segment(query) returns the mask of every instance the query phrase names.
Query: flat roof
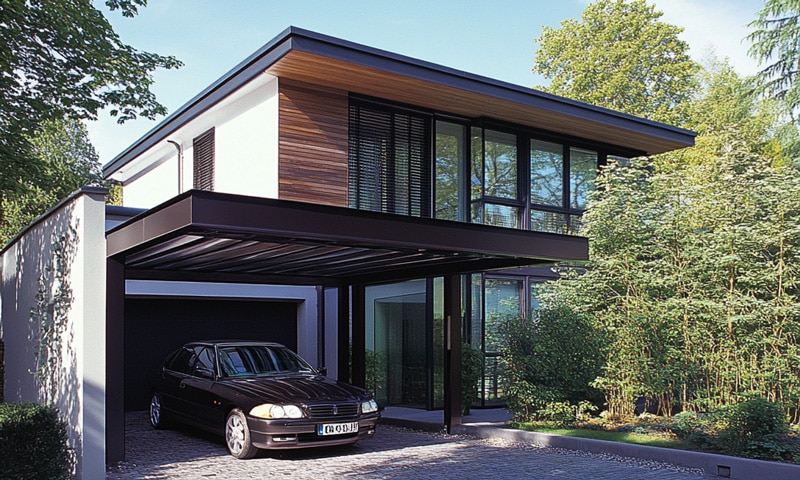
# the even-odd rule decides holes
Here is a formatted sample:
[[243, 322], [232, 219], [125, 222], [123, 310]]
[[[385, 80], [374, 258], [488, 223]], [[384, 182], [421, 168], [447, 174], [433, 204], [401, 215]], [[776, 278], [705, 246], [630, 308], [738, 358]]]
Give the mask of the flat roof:
[[588, 260], [588, 238], [449, 221], [388, 214], [288, 201], [191, 190], [155, 208], [145, 211], [107, 232], [107, 256], [119, 258], [124, 265], [127, 279], [318, 285], [333, 286], [387, 282], [569, 261]]
[[107, 178], [144, 152], [258, 76], [266, 73], [276, 76], [325, 86], [470, 118], [489, 118], [626, 149], [633, 154], [656, 154], [693, 145], [695, 133], [688, 130], [545, 93], [537, 90], [473, 74], [294, 27], [289, 27], [165, 119], [103, 167], [103, 174]]

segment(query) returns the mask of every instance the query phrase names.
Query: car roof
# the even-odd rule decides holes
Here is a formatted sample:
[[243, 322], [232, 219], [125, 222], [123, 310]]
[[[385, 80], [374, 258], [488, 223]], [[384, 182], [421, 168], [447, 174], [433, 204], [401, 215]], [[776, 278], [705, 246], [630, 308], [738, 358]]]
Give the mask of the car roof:
[[206, 340], [204, 341], [193, 341], [185, 344], [184, 346], [197, 346], [201, 345], [206, 346], [266, 346], [282, 348], [286, 348], [283, 344], [272, 342], [253, 340]]

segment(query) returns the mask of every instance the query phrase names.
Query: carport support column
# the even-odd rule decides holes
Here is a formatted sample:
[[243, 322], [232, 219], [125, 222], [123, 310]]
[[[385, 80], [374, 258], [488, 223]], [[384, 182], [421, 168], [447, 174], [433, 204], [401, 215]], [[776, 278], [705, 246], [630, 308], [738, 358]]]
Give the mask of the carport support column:
[[447, 432], [452, 433], [452, 426], [462, 425], [461, 389], [461, 344], [462, 340], [461, 329], [462, 324], [461, 291], [461, 276], [457, 275], [444, 277], [444, 303], [445, 333], [444, 386], [444, 421]]
[[106, 286], [106, 412], [105, 427], [106, 449], [106, 464], [110, 466], [124, 460], [125, 450], [124, 374], [124, 310], [125, 288], [125, 270], [122, 260], [108, 257], [106, 271], [107, 275]]
[[365, 285], [353, 285], [352, 300], [353, 305], [352, 322], [352, 383], [358, 386], [362, 387], [366, 386], [365, 350], [366, 346], [365, 336], [366, 328], [366, 322]]
[[337, 330], [338, 342], [338, 379], [363, 387], [366, 383], [365, 358], [365, 286], [361, 285], [339, 286], [338, 311], [338, 326]]
[[350, 381], [350, 314], [350, 285], [343, 285], [338, 288], [337, 332], [337, 380], [348, 382]]

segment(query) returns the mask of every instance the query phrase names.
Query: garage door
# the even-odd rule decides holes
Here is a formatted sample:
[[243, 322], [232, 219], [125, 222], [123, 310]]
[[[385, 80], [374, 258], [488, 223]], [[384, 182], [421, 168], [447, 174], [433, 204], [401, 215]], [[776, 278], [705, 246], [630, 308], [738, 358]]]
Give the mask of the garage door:
[[297, 303], [291, 302], [209, 299], [176, 299], [156, 298], [138, 299], [128, 297], [125, 301], [124, 347], [125, 397], [125, 411], [145, 410], [148, 406], [150, 389], [157, 379], [163, 358], [186, 342], [197, 340], [236, 339], [272, 341], [281, 343], [296, 351], [297, 343]]

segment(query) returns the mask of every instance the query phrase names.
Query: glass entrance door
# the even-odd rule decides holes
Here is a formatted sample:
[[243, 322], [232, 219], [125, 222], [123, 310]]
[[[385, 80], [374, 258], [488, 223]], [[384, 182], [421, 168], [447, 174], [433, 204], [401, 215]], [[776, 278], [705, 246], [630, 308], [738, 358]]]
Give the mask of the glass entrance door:
[[428, 403], [428, 336], [426, 280], [419, 280], [395, 284], [366, 287], [366, 354], [367, 386], [376, 396], [379, 402], [388, 405], [398, 405], [419, 408], [426, 408]]

